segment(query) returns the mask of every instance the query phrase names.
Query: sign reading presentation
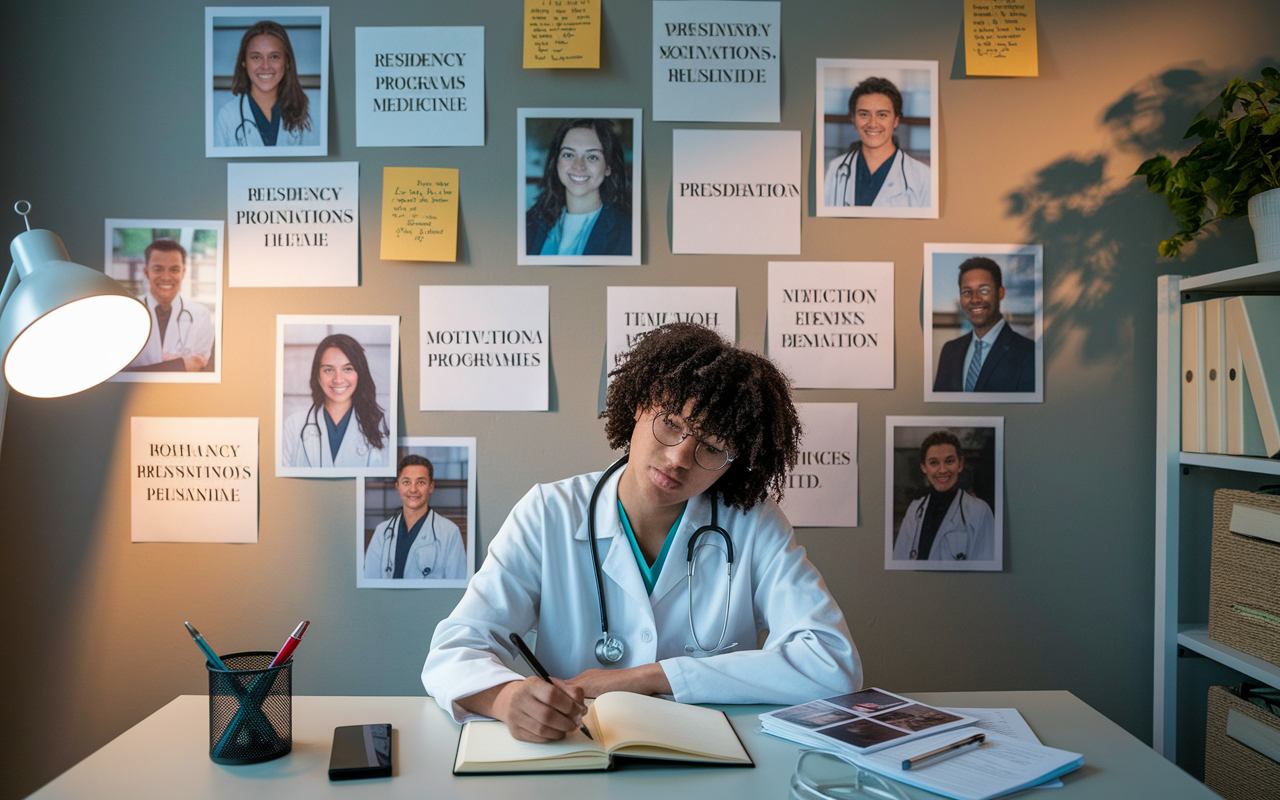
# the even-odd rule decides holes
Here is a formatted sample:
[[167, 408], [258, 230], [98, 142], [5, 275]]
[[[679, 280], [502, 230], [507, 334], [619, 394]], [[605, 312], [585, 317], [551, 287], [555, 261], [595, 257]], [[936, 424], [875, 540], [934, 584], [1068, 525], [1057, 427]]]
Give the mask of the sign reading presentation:
[[801, 241], [801, 140], [799, 131], [698, 130], [678, 129], [673, 131], [673, 252], [689, 254], [800, 254]]
[[523, 410], [546, 411], [549, 405], [549, 286], [420, 286], [420, 410]]
[[967, 75], [984, 76], [1038, 76], [1038, 48], [1034, 0], [965, 0], [965, 63]]
[[664, 324], [678, 322], [690, 322], [713, 328], [729, 341], [736, 341], [736, 287], [611, 287], [607, 288], [607, 370], [612, 370], [619, 364], [622, 355], [633, 347], [641, 334]]
[[780, 3], [731, 0], [655, 0], [653, 7], [653, 120], [669, 121], [754, 122], [775, 123], [780, 122]]
[[131, 422], [131, 541], [136, 542], [201, 542], [256, 543], [258, 538], [258, 418], [226, 418], [132, 417]]
[[599, 68], [601, 25], [601, 0], [525, 0], [525, 31], [523, 57], [523, 68]]
[[800, 388], [892, 389], [894, 385], [894, 266], [892, 262], [770, 262], [768, 284], [768, 328], [767, 351]]
[[228, 163], [228, 240], [230, 255], [228, 286], [236, 287], [353, 287], [359, 284], [359, 162], [314, 162], [310, 163]]
[[484, 146], [484, 27], [356, 27], [355, 31], [356, 53], [356, 143], [358, 147], [397, 146]]
[[385, 167], [383, 178], [383, 202], [380, 259], [387, 260], [456, 262], [459, 170], [443, 168], [403, 168]]
[[796, 527], [856, 527], [858, 523], [858, 465], [857, 461], [858, 419], [856, 403], [795, 403], [804, 431], [797, 464], [788, 476], [782, 508], [792, 525]]

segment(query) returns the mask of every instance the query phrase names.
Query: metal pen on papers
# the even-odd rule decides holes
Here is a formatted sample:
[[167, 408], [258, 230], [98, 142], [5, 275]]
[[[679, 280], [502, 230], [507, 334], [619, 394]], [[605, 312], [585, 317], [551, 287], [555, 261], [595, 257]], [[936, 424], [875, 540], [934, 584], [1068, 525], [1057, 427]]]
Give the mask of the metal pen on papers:
[[[517, 648], [520, 654], [537, 674], [540, 678], [549, 684], [552, 684], [549, 674], [537, 659], [518, 634], [511, 632], [510, 639]], [[580, 730], [590, 739], [594, 739], [585, 725], [581, 725]]]
[[979, 733], [953, 743], [902, 761], [902, 770], [916, 769], [939, 762], [982, 746], [985, 741], [985, 734]]

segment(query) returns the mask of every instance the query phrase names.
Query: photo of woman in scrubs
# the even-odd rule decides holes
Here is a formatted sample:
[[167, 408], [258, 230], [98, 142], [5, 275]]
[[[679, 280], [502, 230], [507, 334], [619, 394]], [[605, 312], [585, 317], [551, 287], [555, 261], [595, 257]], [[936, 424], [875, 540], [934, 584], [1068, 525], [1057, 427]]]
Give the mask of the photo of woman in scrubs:
[[218, 110], [214, 125], [214, 144], [219, 147], [242, 146], [249, 147], [319, 145], [319, 133], [313, 128], [309, 110], [309, 101], [299, 80], [294, 52], [285, 28], [277, 22], [266, 20], [253, 24], [243, 34], [235, 64], [231, 87], [232, 98]]
[[332, 334], [321, 340], [316, 349], [310, 372], [311, 405], [307, 410], [290, 415], [284, 422], [282, 439], [283, 467], [375, 467], [388, 465], [388, 446], [389, 432], [385, 413], [376, 400], [376, 390], [364, 349], [355, 339], [346, 334]]
[[549, 146], [536, 200], [526, 213], [526, 251], [528, 255], [563, 256], [601, 255], [630, 255], [632, 251], [631, 179], [620, 139], [611, 119], [567, 119], [558, 129]]

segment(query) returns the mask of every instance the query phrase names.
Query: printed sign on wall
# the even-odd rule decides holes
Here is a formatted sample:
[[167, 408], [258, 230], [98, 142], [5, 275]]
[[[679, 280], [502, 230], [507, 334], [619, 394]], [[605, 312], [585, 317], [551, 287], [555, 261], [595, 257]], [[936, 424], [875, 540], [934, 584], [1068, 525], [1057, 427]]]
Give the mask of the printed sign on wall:
[[549, 286], [420, 286], [420, 410], [547, 410], [549, 401]]
[[734, 0], [655, 0], [653, 7], [653, 119], [665, 121], [780, 122], [780, 2], [741, 2]]
[[203, 542], [256, 543], [258, 535], [258, 418], [228, 418], [132, 417], [131, 426], [131, 542]]
[[357, 146], [484, 146], [484, 27], [356, 27], [355, 31], [356, 51], [356, 98]]
[[795, 403], [804, 431], [797, 465], [788, 476], [782, 508], [794, 527], [856, 527], [858, 523], [858, 420], [856, 403]]
[[800, 203], [801, 143], [799, 131], [695, 130], [678, 129], [673, 131], [673, 252], [700, 254], [800, 254], [801, 207]]
[[228, 238], [230, 254], [229, 287], [250, 287], [359, 286], [358, 238], [359, 228], [359, 162], [322, 162], [314, 163], [228, 163]]
[[799, 388], [835, 388], [892, 389], [894, 385], [894, 266], [892, 262], [769, 262], [767, 353], [783, 368]]
[[641, 334], [664, 324], [678, 322], [691, 322], [715, 329], [729, 341], [736, 341], [736, 287], [612, 287], [607, 288], [607, 360], [606, 369], [610, 371], [617, 366], [623, 354], [633, 347]]

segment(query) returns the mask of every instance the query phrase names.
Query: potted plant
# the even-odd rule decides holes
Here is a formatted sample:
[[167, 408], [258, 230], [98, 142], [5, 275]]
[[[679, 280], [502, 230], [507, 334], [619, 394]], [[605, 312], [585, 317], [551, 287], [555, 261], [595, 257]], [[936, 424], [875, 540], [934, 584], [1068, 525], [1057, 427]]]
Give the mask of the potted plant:
[[1216, 100], [1196, 115], [1184, 138], [1199, 136], [1202, 141], [1174, 164], [1163, 154], [1144, 161], [1134, 174], [1146, 176], [1148, 188], [1165, 196], [1179, 226], [1177, 234], [1159, 244], [1160, 255], [1173, 258], [1211, 222], [1248, 215], [1253, 227], [1260, 261], [1280, 260], [1280, 72], [1270, 67], [1263, 69], [1261, 83], [1238, 78], [1231, 81]]

